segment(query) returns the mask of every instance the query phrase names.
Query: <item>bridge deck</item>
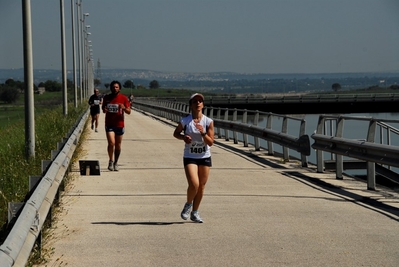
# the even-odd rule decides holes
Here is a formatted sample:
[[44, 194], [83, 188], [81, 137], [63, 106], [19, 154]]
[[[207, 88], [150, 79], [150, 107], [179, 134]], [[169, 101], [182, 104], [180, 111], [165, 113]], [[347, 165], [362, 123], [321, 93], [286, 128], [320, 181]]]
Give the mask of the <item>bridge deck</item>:
[[282, 163], [276, 158], [265, 156], [248, 148], [218, 139], [212, 150], [213, 165], [200, 211], [205, 223], [199, 224], [180, 220], [180, 212], [185, 201], [186, 182], [182, 166], [182, 155], [183, 143], [172, 137], [173, 127], [137, 112], [133, 112], [127, 119], [119, 172], [107, 171], [106, 139], [103, 127], [104, 114], [101, 114], [99, 133], [90, 130], [84, 145], [85, 152], [80, 159], [99, 160], [101, 164], [101, 176], [80, 176], [77, 167], [75, 177], [63, 195], [56, 221], [43, 249], [48, 255], [48, 266], [244, 266], [397, 266], [399, 262], [399, 196], [387, 190], [367, 191], [364, 183], [348, 178], [336, 181], [334, 173], [316, 173], [314, 168], [303, 169], [296, 162]]

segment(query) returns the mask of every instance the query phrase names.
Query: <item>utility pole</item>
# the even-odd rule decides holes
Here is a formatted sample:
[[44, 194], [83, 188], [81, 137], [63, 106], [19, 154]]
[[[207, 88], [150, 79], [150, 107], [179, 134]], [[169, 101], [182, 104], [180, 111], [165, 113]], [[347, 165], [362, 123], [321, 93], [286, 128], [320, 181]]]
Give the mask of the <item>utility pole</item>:
[[34, 86], [33, 70], [32, 41], [31, 18], [31, 11], [30, 0], [23, 0], [22, 2], [23, 16], [23, 35], [24, 57], [24, 71], [25, 93], [24, 91], [25, 99], [25, 140], [26, 158], [28, 159], [35, 156], [35, 135], [34, 112], [34, 91], [33, 84]]
[[68, 113], [67, 96], [67, 78], [66, 61], [66, 57], [65, 36], [65, 29], [64, 8], [64, 0], [60, 0], [60, 15], [61, 35], [61, 48], [62, 68], [62, 72], [63, 100], [63, 114], [65, 117]]
[[76, 64], [76, 54], [75, 49], [76, 51], [75, 38], [75, 19], [74, 4], [74, 0], [71, 0], [71, 12], [72, 32], [72, 43], [73, 63], [73, 73], [74, 93], [74, 105], [76, 109], [78, 106], [77, 87], [77, 83]]

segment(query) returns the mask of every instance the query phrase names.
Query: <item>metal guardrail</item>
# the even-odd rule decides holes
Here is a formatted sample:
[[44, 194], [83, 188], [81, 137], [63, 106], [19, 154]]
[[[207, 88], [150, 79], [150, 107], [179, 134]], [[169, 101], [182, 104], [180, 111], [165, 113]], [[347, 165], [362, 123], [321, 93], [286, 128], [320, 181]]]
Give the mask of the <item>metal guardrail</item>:
[[[379, 164], [388, 166], [388, 170], [392, 167], [399, 167], [399, 146], [393, 146], [391, 142], [393, 133], [399, 140], [399, 130], [387, 124], [387, 122], [399, 124], [398, 120], [391, 120], [375, 119], [371, 117], [358, 117], [334, 115], [320, 115], [316, 132], [310, 136], [315, 140], [311, 147], [317, 150], [316, 154], [317, 160], [317, 172], [324, 172], [324, 166], [323, 151], [332, 153], [335, 158], [336, 174], [336, 179], [342, 179], [344, 162], [343, 157], [356, 158], [354, 159], [366, 161], [367, 165], [367, 188], [374, 191], [376, 187], [375, 175], [376, 177], [376, 168], [375, 164]], [[356, 140], [343, 137], [344, 123], [349, 120], [364, 121], [368, 123], [367, 136], [365, 140]], [[386, 176], [387, 170], [383, 169], [380, 173], [384, 172]], [[391, 176], [394, 181], [396, 176]], [[378, 135], [380, 140], [376, 140]]]
[[399, 147], [373, 143], [364, 141], [358, 141], [344, 138], [332, 137], [327, 136], [318, 134], [312, 134], [311, 137], [316, 141], [312, 144], [312, 148], [346, 156], [349, 157], [358, 159], [382, 164], [386, 164], [392, 166], [399, 167]]
[[[284, 160], [289, 160], [288, 148], [294, 150], [301, 154], [302, 166], [307, 166], [306, 156], [310, 155], [310, 145], [309, 136], [304, 133], [305, 125], [305, 121], [301, 119], [301, 130], [298, 137], [287, 134], [287, 124], [289, 119], [299, 120], [296, 118], [292, 118], [288, 116], [268, 113], [269, 122], [266, 128], [258, 127], [256, 121], [254, 126], [246, 123], [246, 116], [248, 111], [244, 110], [239, 111], [244, 114], [242, 123], [236, 121], [238, 110], [236, 109], [232, 111], [228, 109], [204, 108], [204, 114], [214, 119], [215, 133], [218, 137], [224, 137], [229, 141], [231, 130], [235, 143], [238, 143], [237, 133], [242, 134], [244, 146], [248, 146], [248, 135], [254, 138], [254, 145], [256, 150], [260, 150], [259, 138], [268, 141], [268, 151], [269, 155], [273, 155], [273, 143], [283, 146], [283, 154]], [[188, 115], [189, 111], [189, 106], [182, 103], [166, 101], [153, 101], [148, 99], [146, 100], [138, 100], [134, 102], [134, 106], [138, 109], [149, 112], [153, 114], [161, 116], [176, 122], [180, 121], [181, 117]], [[281, 132], [271, 129], [271, 120], [273, 116], [283, 117], [283, 124]], [[233, 115], [233, 120], [229, 120], [229, 115]], [[259, 118], [259, 111], [255, 117]]]
[[[382, 164], [377, 166], [378, 173], [399, 184], [398, 174], [390, 171], [391, 167], [398, 167], [399, 161], [398, 147], [393, 147], [391, 143], [391, 134], [395, 134], [399, 137], [399, 130], [387, 124], [387, 122], [399, 122], [394, 120], [379, 120], [368, 117], [359, 117], [335, 115], [321, 115], [315, 133], [311, 136], [315, 141], [311, 147], [316, 149], [317, 171], [323, 173], [325, 163], [323, 156], [323, 152], [331, 153], [331, 159], [335, 160], [336, 179], [342, 179], [344, 167], [344, 157], [354, 158], [363, 161], [367, 166], [367, 189], [375, 190], [376, 164]], [[301, 123], [299, 136], [292, 136], [287, 134], [287, 119], [294, 119], [288, 116], [255, 111], [255, 118], [261, 113], [267, 117], [278, 116], [284, 120], [281, 132], [272, 130], [270, 120], [267, 121], [267, 128], [258, 128], [256, 119], [253, 125], [246, 124], [246, 114], [249, 110], [231, 110], [224, 108], [204, 107], [204, 114], [213, 118], [215, 122], [215, 136], [224, 137], [229, 140], [231, 136], [229, 131], [233, 132], [234, 143], [237, 143], [237, 133], [242, 133], [244, 146], [248, 145], [247, 135], [254, 137], [254, 145], [256, 150], [260, 150], [259, 138], [266, 140], [268, 144], [267, 150], [269, 155], [274, 154], [273, 143], [283, 145], [283, 160], [289, 160], [288, 148], [301, 153], [302, 167], [307, 167], [307, 157], [310, 153], [307, 141], [308, 137], [305, 132], [305, 121]], [[166, 118], [176, 122], [182, 117], [189, 113], [189, 107], [184, 103], [174, 100], [136, 99], [134, 105], [138, 108]], [[352, 139], [343, 137], [344, 120], [355, 120], [366, 121], [370, 123], [367, 133], [367, 140]], [[243, 113], [243, 123], [235, 121], [237, 112]], [[379, 129], [379, 143], [374, 140], [377, 135], [377, 125]], [[330, 128], [328, 133], [327, 121], [330, 122]], [[386, 143], [384, 144], [384, 136], [386, 136]], [[364, 164], [357, 164], [357, 166], [364, 166]], [[333, 133], [335, 124], [335, 135]], [[232, 121], [228, 118], [232, 116]]]
[[214, 119], [215, 126], [226, 130], [230, 130], [234, 132], [241, 132], [239, 133], [250, 135], [254, 137], [261, 138], [266, 140], [294, 150], [306, 156], [310, 156], [310, 144], [308, 135], [304, 135], [297, 137], [292, 136], [288, 134], [268, 129], [236, 122], [230, 121], [225, 121], [217, 119]]
[[33, 247], [37, 239], [41, 232], [43, 225], [55, 198], [59, 190], [59, 187], [69, 167], [70, 162], [80, 137], [89, 114], [89, 110], [81, 117], [80, 121], [70, 135], [63, 146], [49, 166], [35, 189], [23, 207], [4, 243], [0, 247], [0, 267], [25, 266], [30, 255]]

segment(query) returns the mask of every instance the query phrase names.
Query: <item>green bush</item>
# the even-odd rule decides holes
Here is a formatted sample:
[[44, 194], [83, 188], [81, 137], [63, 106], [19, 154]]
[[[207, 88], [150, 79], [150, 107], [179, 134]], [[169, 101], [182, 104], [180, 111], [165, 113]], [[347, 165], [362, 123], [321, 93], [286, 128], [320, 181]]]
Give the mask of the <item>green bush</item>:
[[8, 104], [14, 103], [18, 100], [19, 96], [19, 90], [16, 88], [5, 86], [0, 91], [0, 100]]

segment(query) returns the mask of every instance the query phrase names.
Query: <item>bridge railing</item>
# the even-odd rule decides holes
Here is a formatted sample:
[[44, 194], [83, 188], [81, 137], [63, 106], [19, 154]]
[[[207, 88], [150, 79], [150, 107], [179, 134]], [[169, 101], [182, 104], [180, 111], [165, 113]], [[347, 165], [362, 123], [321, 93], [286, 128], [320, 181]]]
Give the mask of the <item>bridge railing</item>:
[[[375, 190], [376, 173], [399, 184], [399, 175], [397, 170], [392, 170], [392, 167], [398, 167], [399, 161], [399, 146], [394, 146], [391, 139], [392, 134], [399, 141], [399, 130], [387, 123], [399, 123], [397, 120], [390, 120], [376, 119], [369, 117], [362, 117], [335, 115], [321, 115], [318, 124], [317, 128], [311, 136], [315, 140], [312, 146], [316, 151], [317, 172], [322, 172], [327, 169], [336, 171], [336, 179], [342, 179], [344, 170], [357, 169], [367, 169], [367, 189]], [[262, 147], [272, 156], [275, 152], [273, 144], [278, 144], [282, 146], [282, 156], [285, 161], [289, 161], [289, 148], [301, 153], [300, 154], [302, 166], [308, 166], [307, 158], [310, 154], [307, 143], [306, 124], [304, 119], [284, 115], [255, 111], [223, 108], [205, 107], [204, 113], [215, 120], [215, 134], [218, 138], [233, 139], [234, 143], [242, 141], [245, 147], [250, 143], [258, 150]], [[171, 100], [140, 99], [134, 103], [138, 108], [169, 119], [176, 122], [182, 117], [189, 113], [189, 106], [181, 101]], [[364, 121], [370, 125], [366, 129], [353, 129], [357, 136], [343, 136], [344, 121], [350, 121], [355, 122]], [[287, 134], [288, 124], [291, 128], [294, 120], [300, 121], [298, 135]], [[266, 128], [258, 127], [259, 116], [267, 117]], [[282, 122], [280, 130], [272, 127], [272, 121], [276, 119]], [[323, 153], [330, 153], [330, 159], [324, 160]], [[266, 141], [267, 146], [263, 147], [260, 144], [262, 139]], [[358, 136], [367, 132], [367, 138], [359, 138]], [[252, 123], [248, 124], [248, 119], [251, 115]], [[238, 118], [237, 114], [240, 114], [240, 121]], [[377, 135], [379, 139], [373, 140]], [[252, 143], [247, 140], [252, 138]]]
[[[399, 120], [391, 120], [375, 119], [371, 117], [359, 117], [335, 115], [320, 115], [318, 122], [316, 131], [311, 136], [315, 141], [311, 148], [316, 148], [317, 172], [324, 172], [326, 162], [323, 158], [323, 152], [329, 152], [331, 158], [334, 162], [337, 179], [342, 179], [342, 175], [344, 168], [344, 157], [359, 160], [366, 162], [367, 176], [367, 188], [373, 190], [376, 188], [376, 167], [378, 167], [378, 172], [386, 178], [399, 182], [399, 178], [397, 173], [391, 171], [392, 167], [399, 167], [399, 147], [392, 144], [392, 139], [399, 143], [399, 130], [388, 123], [399, 125]], [[345, 122], [352, 123], [362, 121], [366, 124], [366, 135], [364, 139], [353, 139], [344, 136], [344, 126]], [[348, 161], [348, 168], [358, 168], [355, 166], [360, 166], [359, 162]]]
[[[228, 142], [231, 137], [236, 145], [240, 140], [246, 148], [250, 143], [255, 147], [255, 151], [263, 148], [268, 151], [268, 155], [274, 155], [275, 152], [273, 144], [281, 145], [283, 160], [287, 161], [290, 159], [289, 148], [300, 153], [302, 166], [307, 166], [307, 156], [310, 155], [310, 147], [309, 136], [305, 134], [306, 123], [304, 119], [284, 115], [255, 111], [221, 108], [205, 107], [203, 113], [214, 120], [215, 134], [218, 138], [224, 138]], [[145, 99], [141, 99], [134, 102], [135, 108], [160, 116], [175, 122], [179, 122], [182, 117], [189, 114], [189, 105], [182, 103], [173, 101]], [[298, 135], [293, 135], [288, 133], [288, 125], [290, 121], [299, 121], [300, 125]], [[267, 117], [266, 128], [257, 126], [261, 115]], [[273, 129], [273, 119], [277, 118], [281, 123], [280, 130]], [[267, 147], [261, 147], [260, 139], [267, 141]], [[248, 124], [248, 120], [251, 112], [252, 124]], [[240, 113], [240, 119], [237, 118]]]

